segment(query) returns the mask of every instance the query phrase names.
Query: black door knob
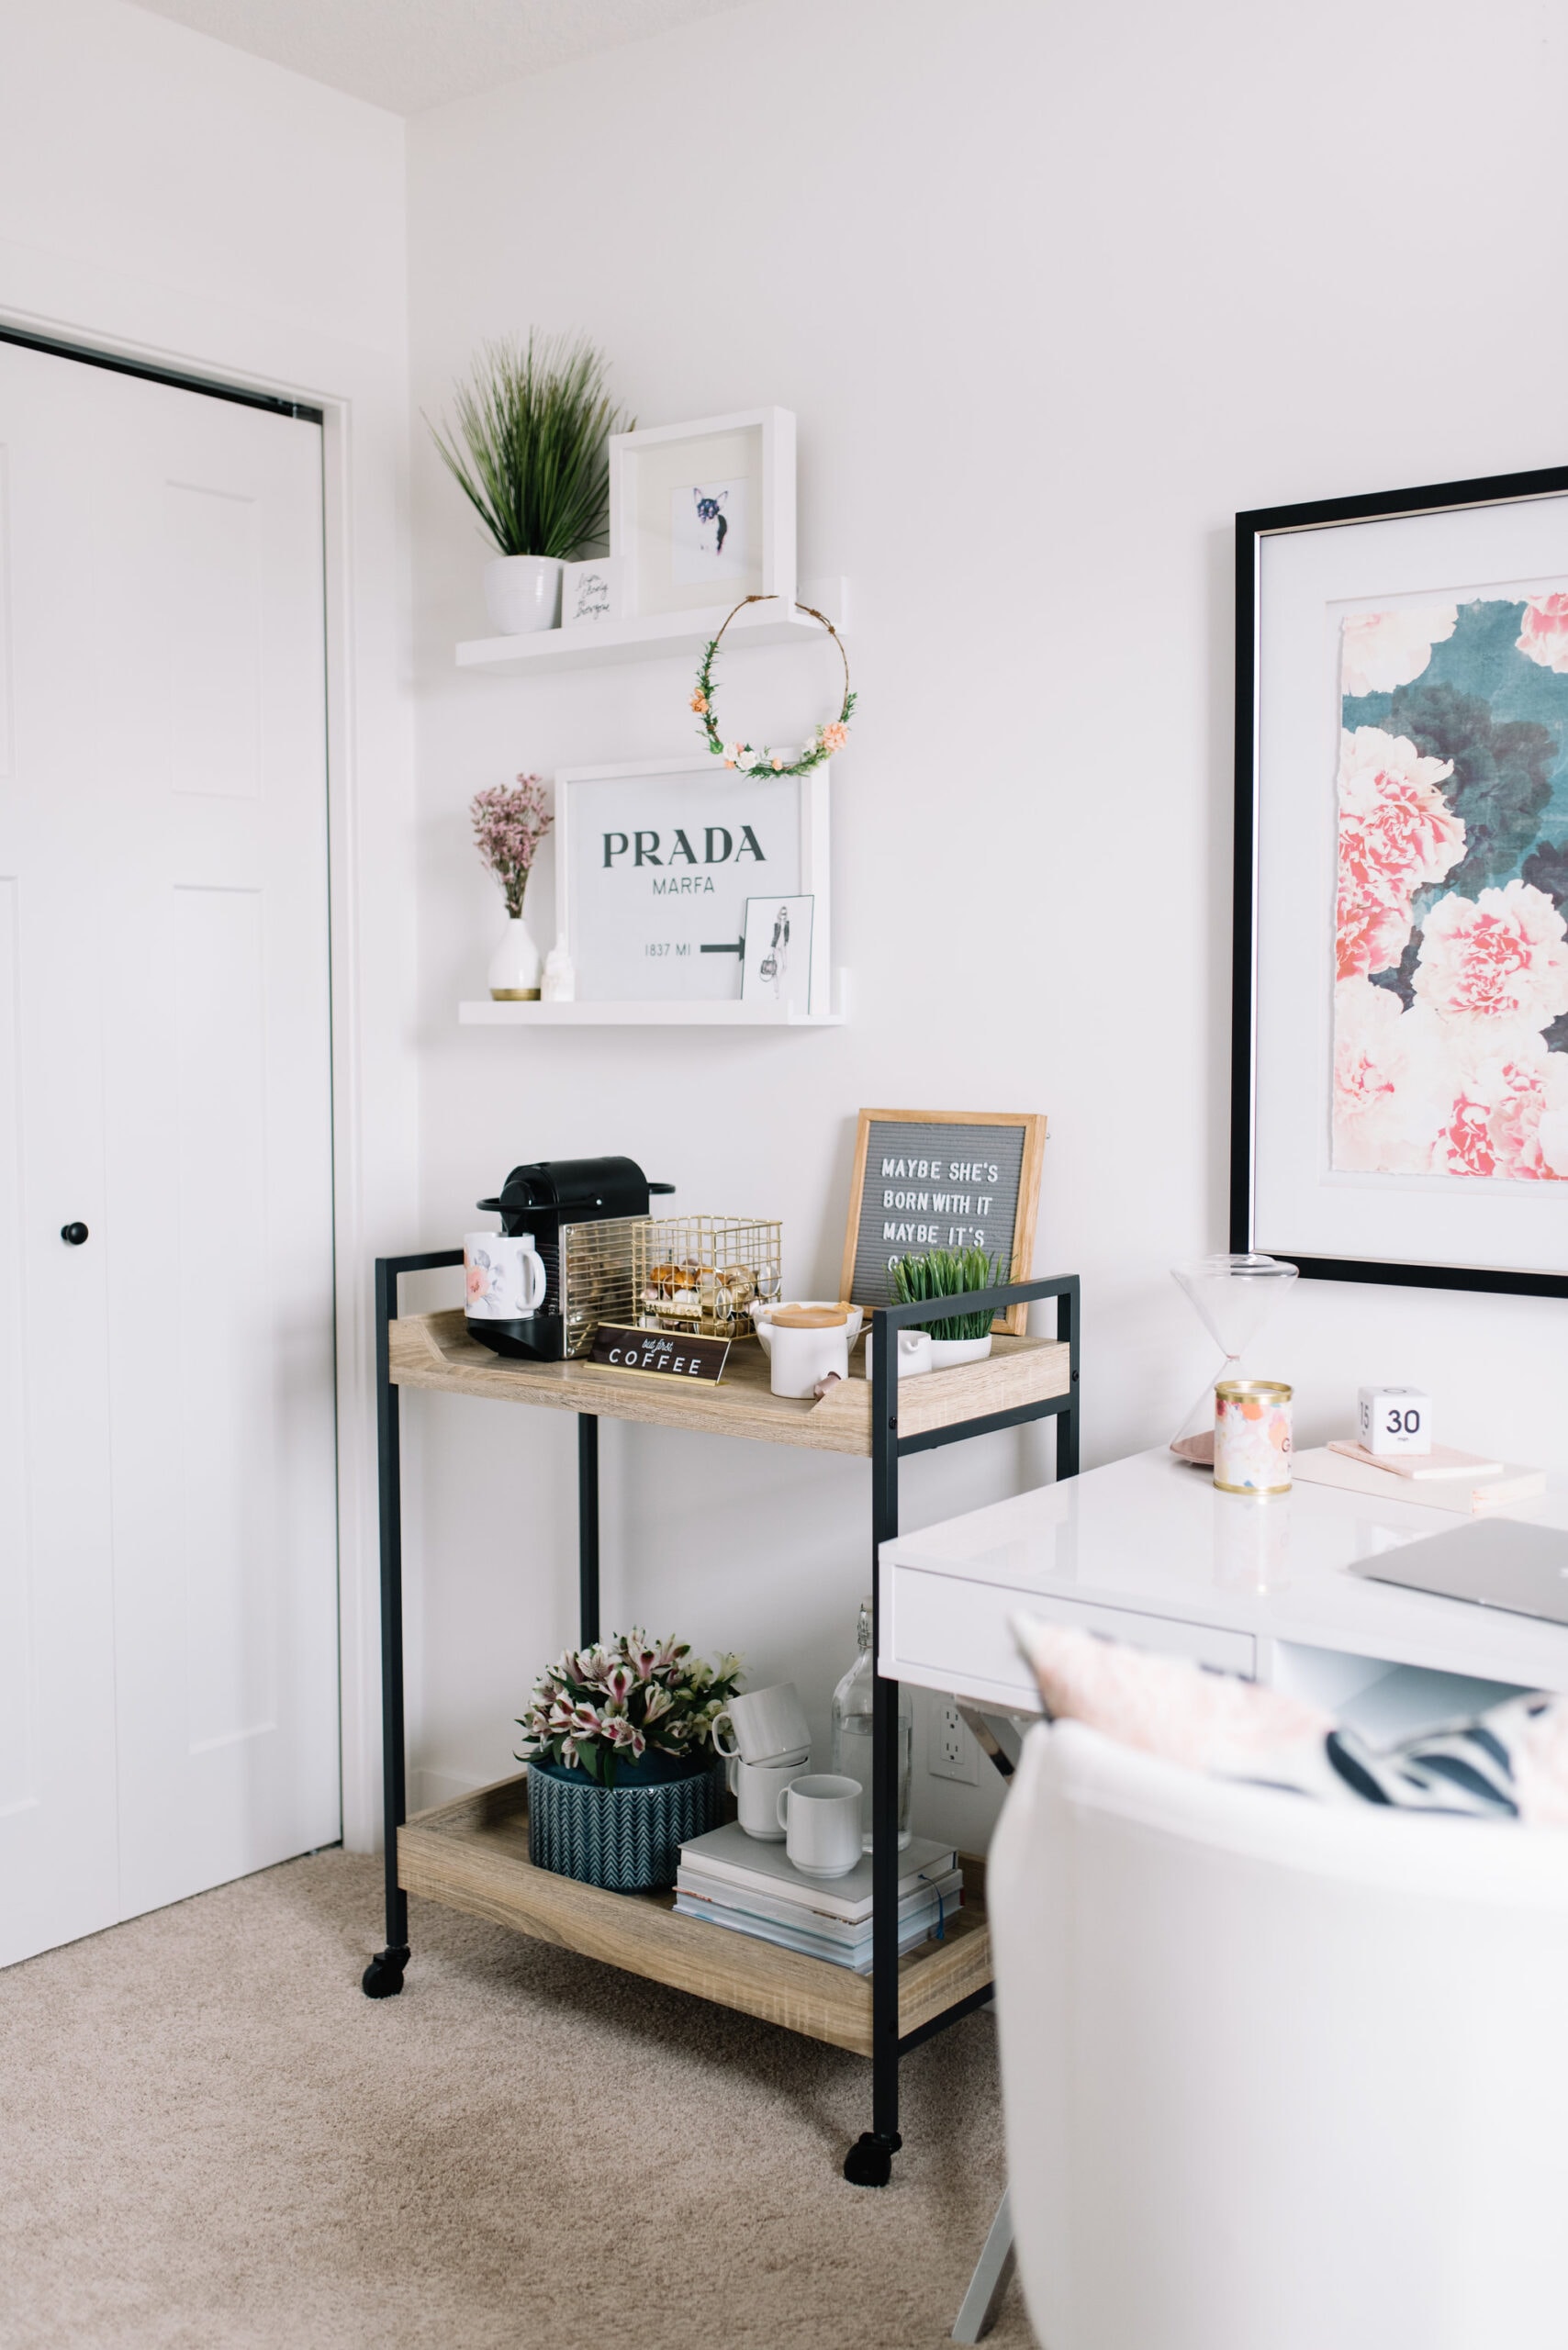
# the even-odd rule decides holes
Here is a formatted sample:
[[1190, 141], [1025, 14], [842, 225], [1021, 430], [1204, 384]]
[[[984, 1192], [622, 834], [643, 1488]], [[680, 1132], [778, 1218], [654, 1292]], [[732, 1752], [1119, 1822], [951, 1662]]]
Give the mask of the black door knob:
[[61, 1230], [61, 1237], [68, 1246], [80, 1247], [89, 1238], [89, 1230], [85, 1224], [79, 1221], [74, 1221], [62, 1226]]

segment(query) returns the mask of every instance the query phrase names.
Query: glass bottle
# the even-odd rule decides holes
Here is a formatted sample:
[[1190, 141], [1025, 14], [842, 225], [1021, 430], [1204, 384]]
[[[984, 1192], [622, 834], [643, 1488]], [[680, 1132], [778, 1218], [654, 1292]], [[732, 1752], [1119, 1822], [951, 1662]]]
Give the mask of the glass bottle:
[[[857, 1656], [834, 1690], [832, 1710], [832, 1771], [858, 1781], [861, 1786], [862, 1851], [872, 1851], [872, 1739], [874, 1661], [872, 1651], [872, 1601], [868, 1597], [861, 1604], [857, 1629]], [[897, 1695], [898, 1806], [898, 1848], [908, 1847], [912, 1837], [910, 1822], [913, 1754], [913, 1694], [907, 1685], [900, 1684]]]

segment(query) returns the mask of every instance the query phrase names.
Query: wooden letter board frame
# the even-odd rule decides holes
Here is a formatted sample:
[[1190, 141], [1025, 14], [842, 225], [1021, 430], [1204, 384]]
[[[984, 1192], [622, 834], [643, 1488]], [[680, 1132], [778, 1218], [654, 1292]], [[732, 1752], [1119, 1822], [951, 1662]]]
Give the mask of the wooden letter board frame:
[[[888, 1300], [854, 1299], [855, 1270], [861, 1228], [868, 1160], [873, 1125], [999, 1127], [1023, 1131], [1023, 1143], [1009, 1262], [1002, 1267], [1003, 1281], [1027, 1281], [1032, 1271], [1040, 1181], [1047, 1121], [1043, 1113], [962, 1113], [863, 1108], [859, 1113], [840, 1286], [840, 1298], [868, 1305]], [[996, 1317], [995, 1331], [1025, 1335], [1028, 1307], [1023, 1304]], [[908, 1253], [919, 1253], [920, 1243], [910, 1242]]]

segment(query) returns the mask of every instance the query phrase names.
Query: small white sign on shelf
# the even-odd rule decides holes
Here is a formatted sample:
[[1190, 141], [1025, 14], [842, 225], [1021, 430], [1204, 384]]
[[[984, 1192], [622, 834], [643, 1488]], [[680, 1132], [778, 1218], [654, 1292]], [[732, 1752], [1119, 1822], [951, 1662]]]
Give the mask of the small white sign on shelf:
[[621, 557], [607, 556], [563, 565], [562, 629], [578, 629], [625, 616], [624, 563]]
[[[787, 1007], [826, 1013], [829, 1000], [828, 857], [828, 766], [801, 778], [730, 771], [715, 761], [689, 759], [559, 770], [556, 784], [557, 948], [571, 961], [578, 1002], [751, 1001], [752, 990], [743, 986], [748, 901], [767, 891], [771, 923], [785, 908], [789, 927]], [[801, 900], [808, 909], [803, 932], [791, 917]]]

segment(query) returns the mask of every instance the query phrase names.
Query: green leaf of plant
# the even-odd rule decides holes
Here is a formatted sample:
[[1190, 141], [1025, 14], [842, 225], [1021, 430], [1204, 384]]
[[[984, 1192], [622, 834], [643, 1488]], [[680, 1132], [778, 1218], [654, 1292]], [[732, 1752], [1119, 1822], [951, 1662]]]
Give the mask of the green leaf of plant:
[[[944, 1296], [958, 1295], [997, 1285], [1002, 1280], [1000, 1259], [976, 1246], [952, 1250], [935, 1248], [919, 1256], [906, 1256], [894, 1261], [890, 1273], [896, 1304], [922, 1303]], [[924, 1328], [937, 1340], [983, 1338], [991, 1327], [991, 1315], [984, 1311], [931, 1320], [913, 1326]]]
[[455, 431], [445, 431], [426, 418], [439, 453], [501, 554], [571, 558], [607, 536], [609, 485], [607, 440], [635, 422], [617, 410], [604, 391], [606, 360], [587, 339], [542, 338], [531, 330], [525, 347], [510, 338], [484, 345], [468, 379], [454, 393]]

